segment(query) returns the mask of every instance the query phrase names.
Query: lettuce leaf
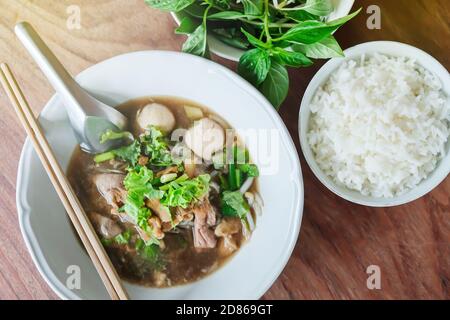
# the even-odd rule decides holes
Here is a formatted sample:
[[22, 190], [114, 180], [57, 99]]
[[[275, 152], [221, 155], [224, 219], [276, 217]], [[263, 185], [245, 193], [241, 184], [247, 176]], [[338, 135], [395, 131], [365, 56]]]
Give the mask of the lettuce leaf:
[[161, 200], [161, 204], [167, 207], [178, 207], [186, 208], [192, 203], [200, 199], [209, 191], [210, 174], [204, 174], [192, 179], [188, 179], [187, 175], [183, 175], [177, 179], [168, 183], [159, 188], [164, 190], [164, 194]]

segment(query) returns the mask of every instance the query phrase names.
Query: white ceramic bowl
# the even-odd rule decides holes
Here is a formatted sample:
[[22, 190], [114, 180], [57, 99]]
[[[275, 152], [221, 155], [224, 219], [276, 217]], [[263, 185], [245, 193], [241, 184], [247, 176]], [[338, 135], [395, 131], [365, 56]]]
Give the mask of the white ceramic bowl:
[[[240, 249], [238, 253], [218, 271], [195, 283], [164, 289], [146, 288], [125, 283], [132, 299], [257, 299], [269, 288], [285, 266], [296, 243], [301, 222], [303, 205], [303, 186], [298, 155], [286, 128], [278, 115], [268, 101], [253, 87], [234, 73], [219, 65], [205, 59], [181, 53], [158, 51], [143, 51], [118, 56], [95, 65], [81, 73], [77, 78], [78, 82], [95, 96], [114, 106], [132, 98], [155, 95], [183, 97], [206, 105], [222, 116], [235, 128], [248, 129], [270, 129], [277, 133], [279, 138], [279, 170], [277, 174], [260, 177], [260, 192], [265, 204], [262, 216], [257, 219], [257, 225], [250, 241]], [[107, 294], [90, 260], [75, 236], [65, 212], [28, 139], [20, 158], [17, 185], [17, 204], [21, 230], [28, 248], [37, 267], [50, 286], [62, 299], [107, 299]], [[62, 166], [66, 167], [76, 143], [64, 109], [57, 96], [53, 96], [41, 113], [40, 120], [49, 142]], [[65, 286], [68, 275], [67, 270], [70, 265], [78, 265], [81, 271], [81, 289], [70, 290]], [[256, 145], [247, 145], [251, 155], [255, 154]], [[260, 166], [265, 159], [254, 159]]]
[[317, 90], [329, 77], [345, 60], [357, 58], [364, 54], [369, 55], [376, 52], [393, 56], [404, 56], [415, 59], [418, 63], [437, 76], [442, 82], [444, 91], [450, 97], [450, 76], [447, 70], [435, 59], [424, 51], [409, 45], [397, 42], [383, 41], [377, 41], [361, 44], [345, 50], [345, 58], [338, 58], [332, 59], [325, 64], [313, 78], [306, 90], [301, 103], [299, 118], [299, 132], [302, 151], [308, 164], [316, 176], [326, 187], [339, 196], [349, 201], [359, 204], [375, 207], [386, 207], [399, 205], [407, 203], [417, 199], [429, 192], [444, 180], [448, 175], [450, 171], [450, 138], [447, 142], [446, 147], [447, 155], [439, 162], [435, 170], [415, 188], [404, 194], [393, 198], [380, 198], [365, 196], [357, 191], [351, 190], [334, 182], [332, 178], [324, 174], [316, 162], [313, 153], [307, 140], [307, 136], [310, 114], [309, 104]]
[[[211, 52], [223, 58], [234, 61], [239, 61], [240, 57], [246, 51], [231, 46], [224, 43], [211, 34], [208, 34], [208, 41], [209, 47]], [[331, 0], [333, 4], [334, 10], [329, 16], [328, 19], [329, 21], [333, 20], [338, 19], [347, 15], [350, 11], [354, 3], [354, 0]], [[181, 19], [186, 15], [181, 12], [176, 13], [171, 11], [172, 16], [179, 26]]]

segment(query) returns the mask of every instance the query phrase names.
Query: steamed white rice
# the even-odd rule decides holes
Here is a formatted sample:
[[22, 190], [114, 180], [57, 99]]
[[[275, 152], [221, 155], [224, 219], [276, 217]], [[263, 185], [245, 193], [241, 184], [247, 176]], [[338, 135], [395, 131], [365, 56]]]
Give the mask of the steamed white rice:
[[393, 57], [377, 54], [369, 57], [362, 56], [358, 61], [351, 60], [343, 63], [317, 91], [310, 106], [312, 112], [309, 125], [308, 140], [319, 167], [339, 184], [360, 192], [364, 195], [387, 198], [399, 195], [415, 187], [434, 170], [438, 162], [446, 154], [446, 143], [450, 133], [450, 106], [448, 98], [443, 92], [440, 80], [413, 60], [402, 57]]

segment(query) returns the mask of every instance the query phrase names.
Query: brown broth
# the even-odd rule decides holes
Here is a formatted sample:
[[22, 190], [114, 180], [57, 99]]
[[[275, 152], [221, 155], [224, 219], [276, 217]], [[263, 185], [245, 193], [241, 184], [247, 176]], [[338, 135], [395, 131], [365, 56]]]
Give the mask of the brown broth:
[[[135, 243], [138, 236], [134, 232], [128, 245], [109, 244], [104, 246], [120, 276], [124, 279], [141, 285], [153, 287], [167, 287], [191, 282], [200, 279], [209, 274], [221, 266], [235, 253], [225, 254], [220, 250], [220, 241], [214, 249], [199, 249], [194, 247], [193, 243], [192, 228], [176, 228], [176, 232], [166, 232], [164, 239], [165, 248], [160, 251], [159, 257], [156, 262], [145, 259], [135, 250]], [[111, 214], [111, 208], [100, 194], [93, 180], [95, 174], [110, 170], [117, 169], [110, 163], [95, 164], [92, 155], [83, 152], [78, 146], [72, 156], [67, 172], [68, 178], [89, 217], [95, 212], [112, 219], [118, 223], [123, 231], [128, 230], [134, 230], [131, 224], [121, 222], [115, 215]], [[183, 106], [187, 105], [201, 108], [205, 116], [213, 115], [215, 119], [220, 118], [222, 125], [226, 124], [225, 130], [230, 127], [226, 122], [205, 107], [184, 99], [169, 97], [146, 97], [129, 101], [119, 106], [118, 110], [127, 116], [131, 125], [129, 129], [135, 136], [141, 132], [136, 123], [135, 119], [137, 111], [148, 103], [157, 102], [166, 105], [173, 113], [176, 119], [176, 128], [188, 128], [192, 123], [185, 113]], [[239, 247], [244, 243], [245, 238], [241, 232], [235, 235]], [[218, 196], [209, 197], [213, 206], [218, 210]], [[209, 173], [213, 168], [205, 168], [205, 173]], [[256, 192], [256, 180], [251, 190]]]

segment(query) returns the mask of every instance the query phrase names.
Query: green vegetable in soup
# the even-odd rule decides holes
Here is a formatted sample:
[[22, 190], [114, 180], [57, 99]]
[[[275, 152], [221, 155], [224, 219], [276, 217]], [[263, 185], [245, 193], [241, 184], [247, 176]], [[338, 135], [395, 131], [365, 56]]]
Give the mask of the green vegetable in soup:
[[165, 191], [160, 201], [162, 205], [169, 207], [178, 207], [187, 208], [191, 204], [197, 201], [207, 194], [209, 187], [210, 178], [209, 174], [204, 174], [196, 177], [192, 179], [188, 179], [187, 175], [184, 175], [177, 179], [168, 183], [159, 188]]
[[128, 244], [131, 238], [131, 232], [130, 230], [126, 230], [126, 231], [120, 234], [115, 237], [114, 236], [114, 241], [118, 244], [124, 245], [122, 244]]
[[[140, 228], [152, 238], [148, 244], [159, 242], [152, 235], [153, 232], [148, 222], [152, 214], [149, 208], [145, 206], [145, 199], [159, 199], [162, 207], [170, 213], [169, 207], [180, 207], [185, 208], [199, 200], [209, 192], [209, 186], [210, 176], [206, 174], [190, 179], [185, 173], [178, 178], [176, 173], [163, 175], [160, 179], [156, 180], [152, 171], [147, 166], [137, 166], [130, 169], [124, 180], [124, 185], [127, 192], [127, 196], [124, 204], [121, 210], [131, 217]], [[153, 184], [163, 184], [158, 188]], [[165, 176], [171, 178], [161, 179]]]
[[175, 173], [170, 173], [168, 174], [162, 175], [160, 178], [160, 183], [164, 184], [165, 183], [169, 182], [176, 179], [177, 178], [177, 174]]
[[226, 155], [228, 163], [228, 169], [226, 185], [222, 179], [223, 178], [219, 178], [224, 190], [229, 190], [234, 191], [239, 189], [247, 178], [251, 177], [255, 177], [259, 176], [259, 171], [256, 165], [249, 163], [249, 155], [247, 150], [237, 146], [235, 146], [230, 149], [226, 149]]
[[239, 61], [238, 72], [264, 94], [277, 109], [285, 99], [289, 88], [289, 77], [286, 67], [308, 67], [314, 62], [310, 59], [326, 59], [342, 55], [342, 50], [331, 34], [358, 14], [360, 10], [342, 18], [331, 21], [326, 21], [333, 9], [332, 0], [311, 0], [279, 1], [275, 3], [269, 0], [147, 0], [145, 2], [151, 7], [167, 11], [180, 12], [185, 16], [175, 32], [188, 35], [182, 48], [184, 52], [207, 57], [209, 53], [207, 37], [207, 33], [211, 32], [218, 39], [226, 44], [245, 51]]
[[138, 253], [143, 259], [152, 264], [154, 268], [158, 270], [162, 268], [164, 265], [159, 246], [155, 244], [153, 244], [147, 245], [142, 239], [138, 239], [135, 244], [135, 248]]
[[145, 206], [145, 199], [162, 198], [163, 192], [154, 188], [151, 182], [153, 178], [153, 172], [145, 166], [137, 166], [130, 170], [124, 180], [124, 185], [127, 191], [127, 196], [122, 210], [133, 219], [138, 226], [151, 237], [150, 243], [158, 243], [159, 241], [153, 237], [153, 231], [148, 223], [148, 219], [151, 215], [151, 211]]
[[137, 164], [139, 157], [141, 154], [141, 148], [140, 144], [138, 140], [134, 140], [130, 145], [124, 146], [108, 151], [104, 153], [98, 154], [94, 157], [94, 162], [99, 163], [104, 162], [113, 159], [118, 158], [129, 163], [133, 166]]
[[237, 177], [236, 164], [232, 163], [231, 162], [228, 166], [228, 186], [231, 190], [235, 190], [239, 188], [236, 177]]
[[[146, 206], [146, 199], [158, 199], [162, 209], [170, 213], [170, 209], [175, 207], [186, 208], [194, 204], [208, 194], [211, 178], [209, 174], [204, 174], [191, 178], [182, 170], [184, 166], [178, 165], [179, 169], [175, 172], [164, 173], [157, 178], [151, 168], [158, 167], [169, 167], [175, 164], [170, 152], [168, 142], [161, 131], [154, 127], [150, 127], [130, 144], [98, 155], [94, 158], [97, 163], [116, 158], [126, 161], [129, 165], [127, 174], [124, 179], [123, 184], [127, 193], [123, 206], [118, 210], [128, 215], [140, 229], [140, 234], [144, 233], [149, 237], [144, 237], [145, 241], [141, 239], [135, 244], [140, 247], [140, 254], [151, 260], [155, 258], [155, 249], [160, 242], [154, 235], [149, 220], [153, 212]], [[213, 161], [216, 168], [223, 171], [218, 175], [221, 189], [220, 201], [223, 214], [244, 219], [250, 211], [249, 206], [243, 196], [238, 190], [248, 178], [260, 175], [257, 166], [249, 163], [249, 154], [247, 150], [238, 146], [234, 146], [214, 155]], [[114, 238], [110, 243], [127, 244], [131, 238], [131, 233], [127, 231]], [[103, 141], [128, 137], [128, 133], [120, 133], [108, 131], [102, 137]], [[139, 161], [142, 156], [146, 157], [145, 162]]]
[[130, 230], [127, 230], [118, 235], [113, 238], [108, 239], [106, 238], [102, 238], [101, 241], [104, 246], [110, 246], [115, 243], [121, 245], [128, 244], [131, 238], [131, 234], [132, 235]]
[[153, 174], [151, 170], [144, 166], [136, 166], [135, 168], [130, 170], [124, 180], [124, 186], [128, 192], [136, 192], [140, 194], [144, 197], [148, 199], [152, 199], [154, 198], [159, 199], [163, 196], [163, 192], [154, 188], [152, 184]]
[[163, 133], [155, 127], [149, 127], [146, 131], [145, 135], [143, 135], [139, 138], [143, 147], [144, 153], [146, 155], [149, 157], [149, 162], [151, 165], [164, 167], [174, 164], [174, 160], [172, 158], [171, 153], [169, 149], [168, 143], [164, 137]]
[[221, 196], [221, 211], [224, 216], [228, 216], [237, 217], [244, 219], [250, 211], [249, 205], [248, 204], [241, 193], [238, 191], [224, 191]]
[[[162, 167], [174, 164], [174, 161], [171, 155], [168, 143], [164, 137], [163, 133], [155, 127], [149, 127], [145, 133], [128, 145], [99, 154], [94, 157], [94, 162], [99, 163], [113, 159], [118, 158], [129, 163], [133, 167], [137, 165], [140, 156], [143, 155], [148, 156], [150, 165]], [[109, 130], [102, 135], [101, 140], [105, 142], [108, 139], [113, 139], [119, 136], [122, 138], [128, 136], [128, 132], [116, 133]]]
[[107, 142], [108, 141], [112, 140], [125, 139], [134, 140], [134, 139], [133, 135], [129, 132], [125, 131], [117, 132], [111, 130], [111, 129], [107, 129], [101, 136], [100, 139], [100, 143], [102, 144]]
[[257, 166], [253, 164], [249, 164], [247, 163], [245, 164], [241, 164], [239, 165], [239, 169], [249, 177], [258, 177], [259, 175], [259, 171]]

